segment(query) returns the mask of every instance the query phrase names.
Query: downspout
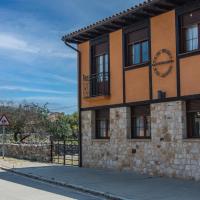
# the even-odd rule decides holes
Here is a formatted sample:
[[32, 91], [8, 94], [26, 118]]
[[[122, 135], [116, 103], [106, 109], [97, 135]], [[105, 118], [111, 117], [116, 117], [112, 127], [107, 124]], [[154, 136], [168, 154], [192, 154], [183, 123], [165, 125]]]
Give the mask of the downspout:
[[64, 40], [65, 45], [67, 46], [77, 53], [78, 60], [77, 63], [77, 71], [78, 77], [77, 75], [78, 83], [78, 109], [79, 125], [79, 167], [82, 167], [82, 129], [81, 112], [81, 53], [78, 49], [74, 47]]

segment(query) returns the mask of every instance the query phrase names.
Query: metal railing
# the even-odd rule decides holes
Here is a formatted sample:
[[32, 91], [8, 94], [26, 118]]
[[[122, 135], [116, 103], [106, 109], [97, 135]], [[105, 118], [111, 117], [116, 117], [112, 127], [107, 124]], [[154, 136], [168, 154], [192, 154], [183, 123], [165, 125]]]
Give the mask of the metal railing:
[[101, 96], [109, 96], [110, 94], [110, 76], [109, 72], [101, 72], [103, 73], [99, 73], [90, 75], [83, 75], [83, 97], [85, 98]]

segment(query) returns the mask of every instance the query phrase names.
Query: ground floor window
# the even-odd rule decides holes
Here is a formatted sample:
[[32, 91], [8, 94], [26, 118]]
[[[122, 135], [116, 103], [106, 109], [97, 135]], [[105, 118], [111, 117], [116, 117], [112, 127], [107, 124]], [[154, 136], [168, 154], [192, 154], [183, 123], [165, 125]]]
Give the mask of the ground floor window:
[[96, 138], [99, 139], [108, 139], [110, 138], [109, 129], [109, 109], [103, 109], [101, 110], [97, 110], [96, 113]]
[[144, 106], [136, 106], [131, 108], [131, 129], [132, 135], [131, 133], [132, 138], [151, 138], [151, 134], [150, 111], [150, 106], [148, 105]]
[[191, 138], [200, 138], [200, 100], [193, 100], [188, 102], [187, 103], [187, 123], [188, 137]]

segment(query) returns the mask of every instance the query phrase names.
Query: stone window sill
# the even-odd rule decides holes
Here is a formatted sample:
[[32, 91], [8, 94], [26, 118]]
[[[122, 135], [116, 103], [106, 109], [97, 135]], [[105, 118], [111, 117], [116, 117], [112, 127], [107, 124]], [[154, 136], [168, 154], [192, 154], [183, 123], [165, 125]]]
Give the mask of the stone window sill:
[[92, 142], [105, 143], [110, 142], [110, 139], [92, 139]]
[[128, 141], [133, 142], [151, 142], [151, 139], [128, 139]]
[[199, 142], [200, 144], [200, 138], [195, 138], [197, 139], [191, 138], [186, 138], [182, 140], [184, 141], [182, 142]]

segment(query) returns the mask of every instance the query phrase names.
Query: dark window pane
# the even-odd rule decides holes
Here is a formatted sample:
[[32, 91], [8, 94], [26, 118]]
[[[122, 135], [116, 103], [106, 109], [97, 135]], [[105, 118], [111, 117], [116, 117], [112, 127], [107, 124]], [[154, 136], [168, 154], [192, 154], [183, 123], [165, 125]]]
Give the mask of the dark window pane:
[[187, 104], [187, 121], [188, 133], [188, 137], [193, 138], [200, 138], [200, 101], [198, 100], [191, 100], [193, 101], [188, 101]]
[[102, 138], [109, 138], [109, 111], [108, 109], [103, 109], [105, 110], [97, 110], [96, 113], [96, 132], [97, 138], [101, 139]]
[[133, 59], [132, 62], [134, 64], [139, 64], [140, 62], [141, 55], [140, 54], [141, 51], [140, 50], [141, 46], [140, 48], [140, 44], [136, 44], [132, 46], [133, 57], [131, 58]]
[[142, 43], [142, 62], [147, 62], [149, 59], [149, 45], [148, 41], [146, 41]]
[[135, 138], [150, 138], [151, 136], [151, 122], [150, 117], [149, 106], [137, 106], [132, 108], [132, 137]]
[[190, 51], [197, 50], [199, 45], [198, 36], [198, 25], [195, 25], [191, 26], [185, 29], [185, 35], [186, 51]]
[[129, 66], [134, 64], [133, 61], [133, 45], [129, 45], [128, 48], [128, 63], [127, 63]]
[[108, 54], [105, 54], [104, 58], [105, 60], [105, 72], [108, 72], [108, 67], [109, 63], [108, 58]]
[[150, 116], [147, 116], [146, 119], [147, 120], [146, 125], [146, 135], [147, 137], [151, 137], [151, 120]]
[[131, 65], [135, 65], [146, 62], [149, 60], [149, 43], [148, 41], [144, 41], [136, 44], [133, 44], [128, 46], [128, 63], [129, 67]]
[[200, 112], [196, 112], [198, 113], [195, 113], [194, 124], [194, 136], [196, 137], [200, 137]]

